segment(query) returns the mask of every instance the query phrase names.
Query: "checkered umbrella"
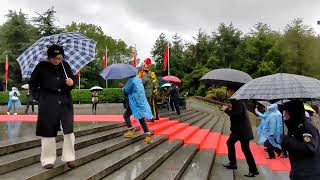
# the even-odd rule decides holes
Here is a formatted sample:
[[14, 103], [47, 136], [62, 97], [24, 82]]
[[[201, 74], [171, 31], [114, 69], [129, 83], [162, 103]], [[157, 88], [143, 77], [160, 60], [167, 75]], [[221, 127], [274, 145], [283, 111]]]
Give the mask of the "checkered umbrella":
[[68, 62], [74, 74], [90, 62], [94, 60], [96, 43], [95, 41], [87, 38], [79, 33], [69, 32], [67, 33], [63, 33], [55, 35], [44, 37], [40, 39], [30, 47], [22, 54], [17, 58], [17, 60], [20, 66], [23, 79], [24, 78], [30, 78], [33, 71], [37, 64], [41, 61], [45, 61], [47, 58], [47, 50], [50, 45], [56, 44], [62, 46], [65, 52], [65, 56], [64, 60]]
[[282, 73], [271, 75], [258, 78], [251, 81], [242, 86], [230, 99], [245, 99], [266, 100], [289, 99], [320, 99], [320, 81], [316, 79], [309, 77], [298, 75]]

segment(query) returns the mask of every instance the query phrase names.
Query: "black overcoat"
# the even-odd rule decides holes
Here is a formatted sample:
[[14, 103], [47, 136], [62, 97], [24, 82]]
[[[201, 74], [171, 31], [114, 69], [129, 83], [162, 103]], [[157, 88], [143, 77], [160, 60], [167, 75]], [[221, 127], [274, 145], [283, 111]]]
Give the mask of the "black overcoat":
[[[43, 61], [38, 64], [32, 74], [29, 82], [31, 93], [38, 102], [39, 107], [37, 124], [36, 135], [44, 137], [56, 137], [58, 131], [62, 129], [64, 134], [68, 134], [73, 133], [73, 114], [74, 116], [73, 108], [73, 104], [72, 100], [71, 91], [75, 86], [68, 86], [66, 83], [66, 77], [61, 63], [58, 65], [54, 65], [46, 61]], [[74, 76], [68, 63], [63, 61], [64, 66], [68, 77], [75, 80], [75, 76]]]
[[232, 106], [232, 110], [227, 109], [225, 112], [230, 116], [231, 125], [230, 129], [233, 134], [237, 134], [238, 135], [245, 140], [250, 140], [254, 139], [252, 128], [249, 118], [246, 106], [244, 102], [243, 101], [233, 100], [231, 102]]

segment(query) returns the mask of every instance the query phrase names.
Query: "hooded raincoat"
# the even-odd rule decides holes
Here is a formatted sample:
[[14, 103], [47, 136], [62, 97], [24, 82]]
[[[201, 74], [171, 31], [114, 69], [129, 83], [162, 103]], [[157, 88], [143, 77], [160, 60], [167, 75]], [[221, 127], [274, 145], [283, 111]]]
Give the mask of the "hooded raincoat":
[[[9, 92], [9, 96], [7, 97], [9, 97], [8, 102], [8, 108], [11, 109], [11, 108], [14, 104], [16, 109], [17, 108], [21, 106], [21, 102], [19, 98], [20, 97], [20, 93], [17, 88], [15, 88], [15, 87], [11, 89], [13, 90]], [[17, 100], [13, 100], [14, 95], [16, 98], [17, 96]]]
[[269, 112], [268, 114], [268, 109], [266, 112], [262, 113], [256, 110], [255, 112], [257, 116], [259, 116], [261, 119], [261, 121], [259, 125], [256, 129], [257, 133], [259, 137], [259, 144], [263, 144], [266, 140], [265, 128], [267, 123], [267, 119]]
[[268, 107], [268, 109], [269, 113], [267, 119], [266, 127], [265, 128], [265, 132], [266, 138], [272, 145], [273, 146], [278, 148], [281, 149], [280, 141], [283, 134], [283, 124], [282, 115], [278, 109], [278, 105], [277, 104], [273, 104]]
[[137, 77], [133, 77], [129, 79], [126, 85], [123, 89], [124, 93], [129, 96], [128, 97], [129, 105], [132, 111], [133, 116], [137, 119], [141, 119], [145, 118], [152, 119], [153, 117], [151, 110], [151, 109], [147, 100], [143, 85], [141, 79]]

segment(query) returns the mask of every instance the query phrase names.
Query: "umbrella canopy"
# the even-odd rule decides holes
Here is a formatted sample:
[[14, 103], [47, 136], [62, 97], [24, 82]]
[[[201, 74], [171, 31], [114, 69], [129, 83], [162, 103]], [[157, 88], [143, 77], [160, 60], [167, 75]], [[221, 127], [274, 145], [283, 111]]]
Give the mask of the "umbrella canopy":
[[17, 60], [20, 66], [23, 79], [24, 78], [30, 78], [33, 71], [37, 64], [41, 61], [47, 60], [47, 48], [54, 44], [59, 45], [63, 47], [65, 53], [64, 60], [68, 62], [74, 74], [80, 70], [83, 67], [89, 63], [94, 60], [95, 52], [96, 42], [81, 35], [80, 33], [69, 32], [67, 33], [63, 33], [55, 35], [44, 37], [40, 39], [30, 47], [22, 54], [17, 58]]
[[178, 77], [172, 76], [165, 76], [161, 79], [168, 82], [181, 83], [181, 81]]
[[103, 89], [103, 88], [99, 86], [95, 86], [91, 88], [90, 87], [90, 91], [102, 91]]
[[270, 106], [272, 104], [267, 101], [258, 101], [258, 103], [266, 107]]
[[209, 72], [204, 75], [200, 80], [204, 80], [205, 82], [206, 83], [211, 85], [213, 84], [226, 86], [229, 85], [238, 85], [240, 86], [252, 80], [252, 77], [248, 74], [244, 72], [238, 70], [225, 68], [221, 68], [223, 69], [216, 69]]
[[104, 79], [123, 79], [128, 77], [135, 76], [137, 73], [137, 69], [133, 66], [129, 64], [112, 64], [103, 70], [100, 74]]
[[298, 75], [282, 73], [271, 75], [258, 78], [251, 81], [240, 88], [230, 99], [247, 99], [266, 100], [289, 99], [320, 99], [320, 81], [316, 79], [309, 77]]
[[316, 112], [310, 105], [306, 104], [304, 104], [304, 108], [306, 111], [310, 111], [315, 113]]
[[27, 90], [29, 89], [29, 84], [25, 84], [20, 87]]
[[165, 87], [171, 87], [171, 83], [166, 83], [161, 86], [162, 88]]
[[275, 104], [280, 105], [284, 104], [290, 101], [291, 100], [285, 99], [281, 100], [280, 100], [276, 102], [275, 103]]

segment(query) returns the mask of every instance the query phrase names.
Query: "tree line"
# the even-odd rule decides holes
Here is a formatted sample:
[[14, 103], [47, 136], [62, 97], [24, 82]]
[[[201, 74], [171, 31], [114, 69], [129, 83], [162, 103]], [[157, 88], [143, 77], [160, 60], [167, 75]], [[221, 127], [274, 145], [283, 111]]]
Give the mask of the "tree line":
[[171, 74], [175, 75], [183, 79], [182, 89], [196, 95], [206, 95], [208, 88], [202, 83], [199, 80], [204, 74], [211, 70], [218, 68], [234, 68], [248, 73], [254, 78], [282, 72], [309, 76], [320, 79], [320, 38], [311, 27], [304, 24], [302, 19], [294, 19], [291, 23], [286, 26], [283, 31], [279, 32], [271, 29], [269, 25], [262, 23], [257, 23], [248, 33], [244, 33], [231, 24], [220, 24], [219, 27], [209, 34], [200, 29], [193, 42], [185, 42], [177, 33], [170, 39], [164, 33], [160, 34], [153, 47], [152, 52], [153, 59], [157, 62], [156, 70], [160, 76], [168, 73], [163, 71], [163, 53], [169, 41], [170, 51], [170, 64]]

